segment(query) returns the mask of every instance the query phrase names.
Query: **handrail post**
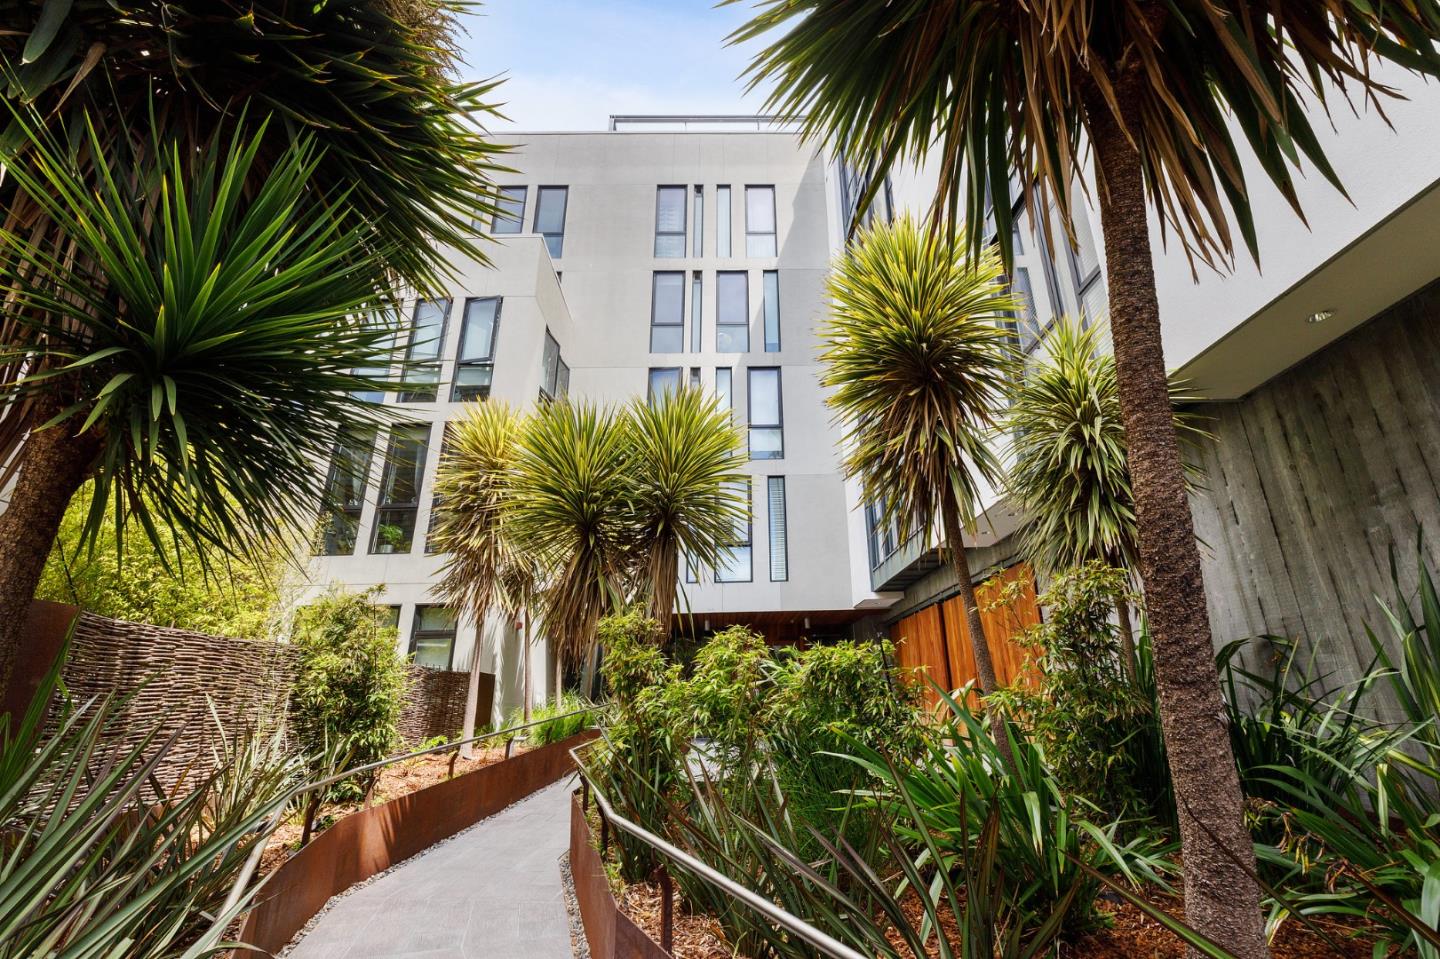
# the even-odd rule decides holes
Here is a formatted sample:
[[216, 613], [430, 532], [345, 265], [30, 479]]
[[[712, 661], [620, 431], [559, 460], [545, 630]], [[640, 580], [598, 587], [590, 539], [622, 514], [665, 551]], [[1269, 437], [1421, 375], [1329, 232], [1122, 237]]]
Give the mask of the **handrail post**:
[[507, 738], [505, 745], [504, 758], [508, 759], [512, 757], [512, 753], [515, 737], [511, 737]]
[[590, 801], [590, 786], [588, 777], [581, 775], [582, 810], [588, 813]]
[[455, 774], [455, 768], [461, 751], [461, 747], [457, 745], [449, 760], [448, 769], [448, 779], [453, 779]]
[[672, 952], [673, 942], [673, 886], [671, 876], [663, 861], [658, 868], [662, 900], [661, 915], [661, 949], [668, 954]]

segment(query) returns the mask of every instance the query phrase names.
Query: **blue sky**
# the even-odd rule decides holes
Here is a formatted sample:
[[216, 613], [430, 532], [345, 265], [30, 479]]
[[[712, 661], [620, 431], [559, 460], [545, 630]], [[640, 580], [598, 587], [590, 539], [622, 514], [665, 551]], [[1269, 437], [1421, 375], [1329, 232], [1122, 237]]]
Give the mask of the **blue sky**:
[[604, 129], [611, 113], [755, 113], [761, 110], [762, 98], [754, 94], [747, 97], [738, 76], [748, 64], [749, 49], [725, 46], [725, 37], [753, 12], [748, 2], [715, 9], [712, 0], [488, 0], [475, 15], [464, 17], [462, 42], [469, 76], [508, 75], [499, 93], [511, 122], [496, 129], [543, 130]]

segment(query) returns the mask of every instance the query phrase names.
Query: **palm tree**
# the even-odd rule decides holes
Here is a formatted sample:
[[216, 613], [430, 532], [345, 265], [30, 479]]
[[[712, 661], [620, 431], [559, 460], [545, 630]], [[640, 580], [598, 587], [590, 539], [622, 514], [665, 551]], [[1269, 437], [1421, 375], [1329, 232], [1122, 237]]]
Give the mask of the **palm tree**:
[[743, 461], [740, 438], [727, 411], [695, 388], [663, 392], [652, 404], [639, 397], [630, 405], [627, 420], [631, 428], [633, 482], [629, 491], [634, 528], [631, 535], [639, 551], [640, 577], [649, 594], [647, 615], [667, 634], [676, 603], [679, 563], [681, 559], [702, 567], [719, 566], [726, 544], [733, 542], [735, 529], [748, 521], [748, 505], [740, 491], [746, 479], [740, 468]]
[[[424, 290], [445, 270], [437, 244], [480, 256], [470, 223], [489, 208], [497, 150], [476, 122], [495, 112], [486, 102], [496, 83], [464, 83], [452, 78], [453, 53], [449, 39], [457, 4], [447, 0], [339, 0], [313, 4], [266, 0], [180, 0], [168, 3], [112, 3], [101, 0], [19, 0], [8, 5], [0, 41], [0, 81], [8, 89], [0, 121], [0, 164], [30, 176], [0, 178], [0, 227], [20, 246], [78, 263], [92, 285], [104, 279], [78, 258], [87, 241], [50, 213], [33, 145], [41, 132], [75, 147], [65, 172], [91, 189], [104, 189], [104, 170], [135, 178], [115, 188], [131, 191], [131, 204], [159, 208], [151, 174], [180, 157], [172, 183], [189, 183], [191, 167], [205, 162], [215, 130], [241, 127], [254, 141], [245, 187], [232, 197], [250, 199], [299, 138], [316, 144], [305, 163], [285, 169], [309, 177], [310, 187], [287, 200], [301, 211], [315, 207], [320, 221], [337, 220], [349, 260], [336, 268], [367, 270], [377, 299], [399, 284]], [[96, 390], [124, 372], [118, 355], [103, 352], [121, 331], [107, 331], [62, 311], [47, 317], [25, 314], [6, 301], [0, 320], [0, 489], [13, 483], [0, 533], [0, 686], [9, 678], [27, 609], [64, 506], [92, 472], [115, 484], [146, 437], [126, 448], [113, 439], [139, 424], [111, 418], [112, 403], [96, 404]], [[273, 433], [271, 445], [227, 461], [203, 456], [206, 471], [192, 477], [217, 487], [237, 482], [227, 471], [255, 472], [240, 464], [299, 454], [313, 439]], [[277, 344], [275, 369], [298, 368], [297, 386], [312, 386], [339, 366], [310, 370], [305, 338], [289, 349]], [[197, 520], [222, 522], [200, 536], [212, 550], [239, 550], [258, 531], [203, 514]], [[218, 393], [171, 393], [158, 372], [151, 380], [130, 379], [127, 392], [154, 385], [159, 398], [176, 407], [226, 402]], [[261, 401], [222, 371], [215, 385], [235, 383], [236, 418], [255, 416]], [[315, 391], [300, 402], [353, 419], [354, 405], [315, 400]], [[161, 370], [177, 346], [156, 341], [153, 369]], [[314, 302], [314, 317], [334, 317], [341, 299]], [[157, 540], [168, 534], [144, 524], [144, 513], [135, 516], [145, 534]], [[190, 429], [187, 443], [225, 442]], [[302, 237], [305, 216], [293, 220]], [[283, 411], [276, 429], [294, 414]]]
[[517, 546], [546, 570], [546, 583], [540, 594], [540, 623], [562, 662], [585, 665], [586, 693], [594, 678], [595, 629], [602, 616], [622, 607], [630, 585], [634, 542], [629, 500], [631, 483], [629, 429], [614, 410], [587, 403], [560, 400], [541, 406], [531, 417], [522, 435], [515, 481], [515, 507], [509, 522]]
[[[1001, 399], [1013, 368], [1005, 322], [1021, 304], [1007, 288], [998, 253], [989, 250], [973, 260], [943, 238], [907, 218], [875, 226], [860, 234], [834, 267], [827, 283], [833, 311], [822, 331], [822, 385], [834, 389], [828, 400], [844, 426], [844, 470], [862, 481], [866, 501], [883, 505], [882, 523], [897, 523], [902, 537], [940, 527], [962, 600], [981, 694], [998, 689], [963, 542], [964, 532], [974, 526], [985, 483], [996, 484], [1002, 473], [991, 442], [1002, 408]], [[996, 715], [997, 739], [1003, 748], [1008, 741]]]
[[[505, 403], [493, 400], [470, 404], [462, 415], [448, 425], [435, 485], [436, 501], [444, 504], [435, 533], [436, 550], [446, 555], [436, 593], [453, 606], [472, 615], [477, 624], [476, 648], [472, 663], [461, 738], [470, 739], [476, 723], [480, 669], [479, 643], [486, 619], [498, 597], [505, 594], [510, 568], [519, 564], [518, 552], [505, 521], [513, 506], [515, 473], [524, 420]], [[472, 746], [461, 747], [464, 758], [472, 758]], [[524, 659], [528, 705], [528, 654]]]
[[953, 231], [963, 217], [968, 246], [981, 246], [990, 209], [1007, 262], [1011, 252], [1010, 174], [1016, 172], [1030, 211], [1045, 211], [1052, 198], [1067, 228], [1087, 152], [1095, 157], [1118, 385], [1134, 485], [1141, 572], [1147, 591], [1162, 714], [1181, 819], [1187, 917], [1196, 928], [1248, 959], [1268, 954], [1238, 781], [1225, 729], [1200, 565], [1170, 404], [1152, 259], [1147, 200], [1191, 255], [1219, 264], [1233, 255], [1232, 217], [1253, 256], [1256, 243], [1237, 132], [1250, 147], [1261, 170], [1298, 209], [1291, 171], [1304, 158], [1333, 183], [1336, 179], [1306, 116], [1306, 93], [1323, 103], [1338, 88], [1371, 97], [1389, 92], [1370, 73], [1383, 59], [1440, 75], [1440, 4], [1433, 0], [1378, 4], [1356, 0], [1056, 0], [1050, 3], [999, 3], [965, 0], [899, 4], [883, 0], [766, 0], [762, 11], [734, 36], [741, 41], [786, 27], [750, 68], [753, 83], [773, 83], [772, 109], [805, 118], [805, 132], [843, 149], [852, 159], [878, 160], [871, 195], [895, 159], [934, 159], [940, 173], [934, 215]]
[[[1135, 574], [1139, 556], [1134, 501], [1113, 356], [1102, 349], [1102, 325], [1085, 326], [1070, 318], [1061, 318], [1045, 337], [1044, 347], [1026, 367], [1012, 392], [1007, 420], [1011, 449], [1008, 486], [1027, 518], [1019, 533], [1020, 551], [1040, 575], [1050, 577], [1093, 561]], [[1114, 597], [1126, 672], [1134, 676], [1136, 651], [1127, 595]], [[1194, 417], [1176, 410], [1174, 417], [1177, 433], [1195, 442], [1207, 436]], [[1195, 399], [1185, 394], [1181, 383], [1171, 380], [1171, 406]]]

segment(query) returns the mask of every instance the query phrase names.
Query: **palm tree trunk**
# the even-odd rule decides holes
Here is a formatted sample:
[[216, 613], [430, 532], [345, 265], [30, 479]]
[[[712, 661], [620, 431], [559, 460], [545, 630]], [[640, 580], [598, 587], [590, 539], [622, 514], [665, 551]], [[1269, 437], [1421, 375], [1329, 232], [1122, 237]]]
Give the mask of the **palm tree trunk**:
[[[486, 613], [478, 614], [471, 666], [468, 680], [466, 701], [461, 733], [461, 740], [467, 740], [474, 736], [477, 722], [478, 704], [478, 697], [481, 669], [481, 646], [483, 638]], [[474, 758], [474, 743], [465, 742], [460, 749], [461, 758], [468, 761]]]
[[[1162, 721], [1180, 820], [1187, 922], [1243, 959], [1268, 957], [1251, 839], [1243, 819], [1243, 801], [1224, 718], [1200, 563], [1168, 392], [1141, 158], [1112, 112], [1096, 97], [1087, 103], [1100, 180], [1099, 194], [1109, 288], [1110, 317], [1123, 421], [1126, 433], [1139, 532], [1140, 574], [1145, 584]], [[1123, 110], [1131, 102], [1122, 79], [1118, 89]]]
[[1114, 600], [1121, 646], [1122, 667], [1127, 678], [1133, 681], [1137, 671], [1136, 647], [1128, 599], [1122, 592], [1116, 596]]
[[[11, 679], [22, 643], [29, 609], [68, 504], [91, 474], [100, 443], [96, 434], [73, 435], [69, 423], [32, 432], [19, 451], [21, 465], [5, 511], [0, 514], [0, 701]], [[36, 423], [57, 411], [47, 407], [36, 413]]]
[[660, 628], [660, 646], [668, 645], [670, 622], [673, 615], [677, 590], [679, 554], [678, 548], [672, 537], [662, 537], [662, 542], [656, 544], [650, 558], [649, 572], [651, 587], [651, 596], [647, 614]]
[[[978, 604], [963, 541], [963, 532], [956, 507], [952, 499], [947, 494], [942, 501], [942, 521], [952, 568], [957, 580], [957, 588], [966, 619], [967, 631], [975, 664], [979, 691], [982, 696], [995, 692], [998, 685], [987, 637], [979, 615]], [[990, 712], [991, 733], [1007, 766], [1013, 769], [1014, 765], [1008, 733], [1003, 715], [997, 709]]]
[[529, 620], [528, 603], [521, 610], [520, 630], [520, 644], [523, 660], [523, 723], [527, 724], [531, 721], [532, 707], [532, 665], [531, 660], [532, 652], [529, 640]]

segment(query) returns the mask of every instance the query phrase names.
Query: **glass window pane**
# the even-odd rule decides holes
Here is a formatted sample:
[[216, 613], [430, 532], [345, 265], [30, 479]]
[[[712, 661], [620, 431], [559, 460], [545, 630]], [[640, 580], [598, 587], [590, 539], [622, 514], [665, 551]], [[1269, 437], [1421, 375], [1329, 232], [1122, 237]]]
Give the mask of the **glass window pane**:
[[703, 300], [702, 275], [699, 271], [695, 271], [692, 276], [691, 291], [691, 327], [690, 348], [692, 352], [699, 353], [702, 349], [702, 308]]
[[650, 353], [677, 353], [684, 351], [683, 328], [678, 326], [655, 326], [651, 328]]
[[356, 510], [334, 510], [325, 518], [319, 549], [319, 555], [348, 555], [354, 552], [358, 535], [360, 512]]
[[767, 484], [770, 581], [784, 581], [788, 579], [788, 553], [785, 484], [784, 477], [767, 477]]
[[378, 554], [402, 554], [410, 552], [413, 544], [417, 510], [412, 508], [384, 509], [377, 511], [371, 552]]
[[746, 255], [750, 257], [773, 257], [777, 254], [774, 188], [769, 186], [748, 186], [745, 191], [746, 203]]
[[493, 364], [474, 364], [457, 367], [452, 393], [453, 402], [461, 402], [489, 398], [493, 376]]
[[414, 361], [434, 360], [438, 358], [443, 344], [445, 319], [450, 306], [450, 301], [447, 297], [440, 299], [419, 300], [414, 309], [412, 326], [407, 351], [407, 359]]
[[749, 447], [751, 459], [783, 459], [783, 431], [778, 428], [750, 428], [749, 433]]
[[527, 187], [523, 186], [508, 186], [500, 188], [496, 203], [498, 209], [492, 220], [491, 232], [497, 234], [517, 234], [523, 231], [524, 215]]
[[568, 199], [568, 187], [539, 187], [537, 193], [535, 224], [535, 231], [544, 235], [551, 258], [560, 258], [563, 251], [563, 239]]
[[657, 188], [654, 253], [658, 257], [681, 257], [685, 256], [686, 202], [686, 188], [682, 186], [662, 186]]
[[570, 379], [570, 368], [561, 357], [558, 361], [558, 368], [557, 383], [556, 387], [558, 396], [564, 396], [568, 395]]
[[541, 390], [547, 397], [554, 398], [557, 394], [559, 364], [560, 360], [560, 351], [558, 343], [547, 329], [542, 356], [542, 375]]
[[696, 185], [694, 189], [693, 198], [693, 223], [692, 256], [699, 257], [703, 255], [703, 229], [704, 193], [703, 186]]
[[327, 483], [326, 505], [333, 509], [358, 509], [362, 506], [368, 478], [368, 472], [377, 432], [372, 429], [343, 431], [338, 438]]
[[732, 209], [731, 188], [727, 185], [717, 187], [716, 196], [716, 255], [723, 257], [728, 257], [732, 255]]
[[460, 361], [490, 360], [493, 356], [494, 335], [500, 304], [499, 297], [469, 298], [465, 304], [459, 356]]
[[417, 610], [417, 616], [416, 627], [422, 631], [439, 631], [454, 630], [457, 625], [457, 615], [452, 608], [444, 606], [419, 606]]
[[749, 348], [748, 328], [735, 326], [726, 327], [717, 325], [716, 332], [716, 352], [727, 352], [740, 353], [747, 352]]
[[407, 369], [404, 381], [408, 387], [397, 394], [398, 402], [407, 403], [428, 403], [436, 400], [440, 375], [440, 367], [438, 363], [429, 363]]
[[683, 324], [684, 276], [683, 272], [654, 272], [652, 286], [652, 324], [663, 325], [679, 325]]
[[428, 445], [429, 427], [424, 425], [396, 427], [392, 432], [385, 463], [379, 495], [379, 503], [383, 506], [417, 506]]
[[747, 582], [751, 581], [752, 555], [752, 548], [748, 546], [730, 548], [722, 551], [720, 555], [721, 565], [716, 569], [715, 578], [717, 582]]
[[780, 372], [777, 368], [751, 368], [749, 372], [749, 417], [751, 426], [777, 426], [781, 424]]
[[732, 370], [728, 368], [716, 368], [716, 396], [720, 407], [727, 411], [733, 411], [732, 386]]
[[421, 638], [414, 644], [413, 655], [413, 662], [418, 666], [436, 669], [448, 669], [451, 661], [451, 648], [453, 644], [453, 637], [446, 638]]
[[748, 352], [748, 276], [745, 272], [728, 271], [717, 273], [716, 284], [716, 299], [717, 350], [721, 352]]
[[647, 401], [653, 403], [666, 392], [673, 393], [679, 390], [681, 382], [681, 368], [657, 368], [649, 370], [647, 390]]
[[764, 351], [777, 353], [780, 349], [780, 329], [778, 275], [778, 271], [764, 271], [763, 279]]

